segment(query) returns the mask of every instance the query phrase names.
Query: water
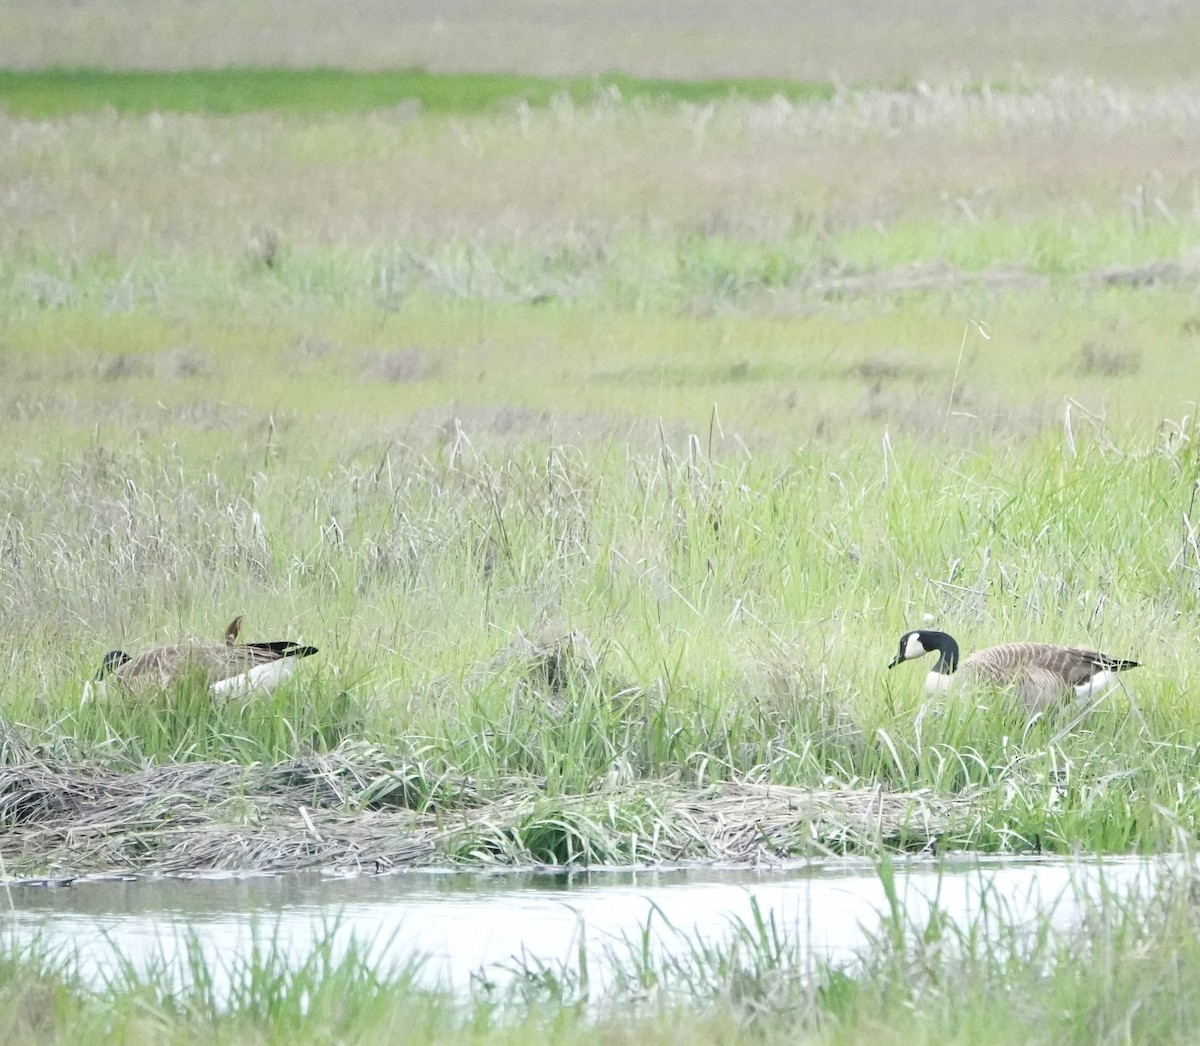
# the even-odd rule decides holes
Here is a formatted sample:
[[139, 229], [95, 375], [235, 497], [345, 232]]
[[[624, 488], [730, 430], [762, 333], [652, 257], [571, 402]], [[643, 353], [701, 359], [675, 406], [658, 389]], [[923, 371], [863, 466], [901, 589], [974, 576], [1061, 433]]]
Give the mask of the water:
[[[178, 971], [186, 934], [193, 934], [210, 966], [219, 972], [235, 957], [249, 954], [256, 928], [260, 940], [275, 938], [297, 961], [331, 930], [341, 948], [353, 936], [383, 966], [425, 956], [419, 981], [465, 993], [478, 973], [502, 981], [520, 956], [552, 964], [576, 959], [582, 933], [594, 979], [603, 979], [606, 946], [625, 937], [637, 939], [650, 918], [659, 947], [685, 949], [679, 934], [662, 931], [664, 921], [682, 933], [711, 942], [729, 935], [731, 918], [749, 921], [752, 900], [813, 958], [852, 960], [887, 909], [884, 887], [869, 861], [825, 861], [766, 871], [699, 869], [484, 874], [413, 872], [345, 879], [309, 873], [272, 877], [89, 881], [64, 889], [16, 885], [0, 896], [7, 930], [17, 942], [35, 939], [77, 953], [83, 977], [100, 986], [122, 956], [140, 970], [159, 958]], [[964, 925], [979, 911], [982, 896], [1018, 922], [1048, 912], [1053, 924], [1064, 929], [1078, 921], [1082, 908], [1104, 893], [1147, 892], [1170, 865], [1161, 859], [1111, 858], [1103, 860], [1057, 859], [898, 861], [896, 886], [909, 920], [920, 924], [934, 900], [953, 923]]]

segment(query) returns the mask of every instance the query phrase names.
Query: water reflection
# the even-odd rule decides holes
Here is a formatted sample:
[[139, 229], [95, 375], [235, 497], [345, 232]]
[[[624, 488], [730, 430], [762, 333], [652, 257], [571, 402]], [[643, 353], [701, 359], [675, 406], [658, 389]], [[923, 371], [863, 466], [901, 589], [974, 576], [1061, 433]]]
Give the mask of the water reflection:
[[[335, 938], [372, 945], [372, 956], [387, 965], [425, 954], [422, 981], [465, 991], [479, 970], [495, 981], [519, 955], [551, 963], [575, 958], [582, 932], [594, 974], [601, 976], [605, 946], [623, 937], [636, 938], [651, 917], [708, 942], [728, 935], [731, 917], [749, 920], [752, 900], [813, 957], [849, 959], [859, 950], [887, 907], [884, 887], [874, 867], [865, 861], [822, 862], [766, 871], [695, 869], [484, 874], [413, 872], [345, 879], [308, 873], [288, 876], [84, 882], [63, 890], [14, 885], [5, 922], [17, 941], [40, 937], [46, 944], [76, 951], [82, 972], [99, 984], [113, 971], [120, 955], [140, 969], [160, 957], [176, 965], [186, 934], [193, 932], [206, 959], [216, 968], [250, 951], [255, 925], [260, 938], [276, 937], [285, 954], [300, 958], [336, 923]], [[1104, 860], [912, 860], [896, 864], [896, 886], [909, 920], [922, 921], [934, 900], [949, 919], [964, 925], [978, 911], [982, 897], [1015, 919], [1050, 909], [1053, 923], [1064, 928], [1078, 919], [1081, 906], [1102, 894], [1148, 890], [1168, 866], [1158, 859], [1111, 858]], [[683, 947], [676, 934], [659, 935], [664, 947]]]

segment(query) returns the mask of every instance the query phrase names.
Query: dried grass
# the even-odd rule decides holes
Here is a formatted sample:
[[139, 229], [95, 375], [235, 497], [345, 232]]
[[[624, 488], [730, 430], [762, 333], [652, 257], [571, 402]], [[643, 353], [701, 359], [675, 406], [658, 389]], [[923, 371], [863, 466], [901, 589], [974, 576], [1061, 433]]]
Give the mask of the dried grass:
[[813, 289], [826, 297], [873, 296], [890, 296], [976, 286], [991, 291], [1014, 290], [1044, 290], [1050, 285], [1049, 278], [1014, 266], [994, 266], [979, 272], [966, 272], [941, 260], [915, 263], [881, 271], [840, 275], [818, 282]]
[[429, 351], [415, 347], [375, 351], [366, 357], [363, 364], [362, 373], [367, 380], [405, 385], [418, 383], [438, 376], [440, 369], [438, 362]]
[[419, 816], [401, 805], [406, 794], [403, 774], [381, 761], [370, 764], [361, 751], [349, 750], [273, 767], [243, 767], [222, 763], [170, 763], [124, 772], [96, 766], [57, 764], [33, 759], [0, 768], [0, 823], [5, 826], [0, 850], [9, 869], [37, 865], [61, 872], [106, 871], [195, 872], [213, 870], [280, 871], [330, 865], [382, 867], [423, 862], [434, 852], [430, 832], [413, 832]]
[[[329, 866], [371, 871], [452, 861], [522, 864], [542, 862], [545, 854], [523, 838], [549, 825], [600, 824], [597, 809], [652, 807], [656, 821], [638, 852], [642, 860], [765, 862], [797, 855], [874, 851], [880, 846], [925, 849], [946, 833], [970, 833], [971, 799], [937, 797], [927, 792], [891, 793], [878, 789], [812, 789], [757, 783], [722, 783], [701, 790], [648, 781], [585, 795], [548, 800], [533, 781], [511, 782], [508, 793], [485, 803], [476, 802], [469, 781], [444, 782], [441, 808], [414, 809], [413, 768], [393, 766], [377, 749], [349, 744], [336, 752], [269, 767], [197, 762], [154, 765], [127, 772], [91, 765], [48, 762], [16, 747], [9, 750], [10, 764], [0, 768], [0, 852], [9, 873], [36, 872], [61, 877], [98, 873], [278, 872]], [[605, 852], [619, 841], [590, 840], [579, 852]]]
[[[15, 272], [21, 298], [50, 310], [76, 306], [88, 297], [74, 266], [52, 266], [51, 258], [111, 257], [127, 268], [111, 289], [110, 307], [121, 310], [168, 294], [197, 265], [139, 268], [150, 253], [235, 260], [242, 267], [233, 296], [305, 286], [320, 291], [331, 271], [310, 256], [333, 247], [370, 248], [366, 281], [390, 308], [416, 289], [518, 302], [573, 301], [613, 277], [613, 248], [632, 234], [658, 239], [695, 235], [777, 243], [911, 221], [986, 223], [1042, 216], [1088, 223], [1112, 215], [1134, 218], [1139, 228], [1190, 221], [1195, 212], [1192, 142], [1200, 121], [1200, 94], [1188, 87], [1147, 93], [1066, 79], [1023, 93], [973, 91], [957, 84], [911, 91], [845, 91], [826, 102], [728, 102], [707, 108], [608, 101], [454, 119], [429, 114], [403, 124], [377, 112], [296, 121], [271, 114], [219, 117], [169, 113], [147, 117], [102, 112], [47, 122], [0, 116], [0, 189], [9, 202], [0, 247], [30, 261]], [[492, 256], [476, 248], [499, 245], [539, 249], [541, 257]]]
[[1079, 368], [1082, 374], [1095, 374], [1105, 376], [1114, 376], [1127, 373], [1135, 373], [1140, 369], [1141, 361], [1140, 353], [1111, 345], [1102, 340], [1090, 339], [1081, 347]]
[[965, 797], [935, 797], [928, 791], [893, 793], [880, 788], [819, 789], [730, 782], [679, 803], [678, 814], [690, 819], [710, 849], [712, 857], [723, 860], [745, 861], [808, 852], [844, 853], [850, 851], [872, 851], [880, 845], [908, 848], [931, 846], [940, 835], [964, 826], [972, 803]]
[[558, 0], [507, 0], [429, 5], [411, 0], [254, 0], [234, 6], [186, 0], [109, 0], [99, 5], [60, 0], [9, 0], [0, 7], [0, 64], [16, 68], [44, 65], [161, 68], [281, 65], [514, 71], [591, 74], [619, 70], [668, 77], [771, 75], [846, 82], [889, 82], [946, 75], [1022, 79], [1071, 69], [1100, 76], [1171, 81], [1194, 76], [1197, 22], [1188, 5], [1047, 0], [1026, 0], [1014, 11], [975, 1], [950, 6], [931, 0], [913, 0], [900, 8], [874, 0], [851, 0], [838, 4], [791, 4], [775, 0], [751, 0], [733, 7], [718, 0], [658, 0], [598, 5]]
[[1080, 276], [1080, 283], [1087, 287], [1115, 286], [1137, 288], [1145, 288], [1157, 286], [1195, 286], [1200, 280], [1200, 271], [1195, 264], [1174, 260], [1158, 260], [1138, 265], [1117, 265], [1105, 267]]

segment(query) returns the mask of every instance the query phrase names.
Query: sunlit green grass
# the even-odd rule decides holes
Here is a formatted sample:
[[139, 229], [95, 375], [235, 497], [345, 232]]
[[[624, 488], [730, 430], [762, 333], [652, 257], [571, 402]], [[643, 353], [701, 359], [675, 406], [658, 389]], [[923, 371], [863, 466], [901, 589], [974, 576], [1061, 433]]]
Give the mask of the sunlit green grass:
[[[836, 91], [821, 82], [230, 70], [176, 75], [56, 71], [0, 74], [0, 598], [2, 742], [13, 871], [41, 871], [45, 859], [20, 847], [20, 766], [134, 770], [158, 763], [228, 764], [242, 774], [339, 753], [343, 814], [406, 806], [436, 822], [441, 863], [629, 863], [702, 856], [671, 799], [704, 803], [723, 780], [889, 794], [923, 790], [966, 810], [936, 847], [1008, 852], [1190, 853], [1200, 820], [1198, 476], [1193, 115], [1190, 95], [1066, 82], [993, 95], [966, 87]], [[165, 967], [123, 970], [96, 992], [60, 957], [9, 951], [0, 961], [0, 1037], [7, 1041], [569, 1041], [1006, 1042], [1191, 1041], [1196, 1023], [1194, 885], [1183, 881], [1147, 903], [1105, 901], [1068, 935], [1051, 932], [1049, 913], [982, 908], [974, 926], [912, 921], [899, 905], [857, 967], [817, 967], [772, 923], [743, 925], [729, 947], [697, 941], [669, 962], [628, 941], [614, 993], [601, 997], [582, 967], [526, 965], [511, 996], [462, 1002], [415, 986], [416, 965], [383, 971], [325, 942], [291, 968], [271, 943], [234, 971], [228, 999], [194, 948], [185, 990]], [[1085, 643], [1143, 662], [1100, 704], [1033, 717], [998, 693], [922, 696], [923, 665], [885, 670], [900, 632], [926, 622], [952, 631], [966, 650], [1015, 638]], [[246, 613], [248, 638], [297, 638], [321, 648], [292, 683], [267, 699], [216, 704], [192, 690], [79, 702], [105, 650], [219, 635], [233, 614]], [[764, 831], [763, 854], [829, 853], [799, 820]], [[255, 817], [250, 795], [206, 797], [228, 818]], [[1111, 287], [1105, 270], [1135, 264], [1161, 267]], [[907, 845], [856, 833], [840, 849]]]
[[299, 114], [337, 113], [385, 108], [413, 102], [432, 114], [474, 114], [504, 103], [544, 106], [558, 95], [584, 103], [606, 92], [616, 92], [623, 98], [703, 104], [736, 96], [760, 101], [776, 96], [792, 99], [821, 99], [833, 96], [833, 85], [764, 78], [733, 78], [686, 81], [635, 77], [614, 72], [595, 77], [554, 78], [519, 75], [426, 72], [418, 69], [389, 72], [354, 72], [336, 69], [230, 69], [177, 72], [120, 72], [97, 69], [0, 71], [0, 107], [13, 115], [41, 118], [57, 117], [109, 107], [123, 113], [173, 112], [227, 114], [272, 111]]
[[417, 295], [394, 313], [371, 308], [365, 282], [358, 303], [321, 305], [298, 290], [216, 308], [183, 287], [161, 303], [116, 313], [86, 303], [66, 309], [15, 308], [0, 325], [10, 379], [0, 398], [21, 424], [12, 430], [11, 450], [23, 443], [76, 447], [129, 430], [181, 439], [197, 452], [231, 447], [250, 454], [279, 454], [324, 425], [378, 448], [381, 434], [423, 447], [446, 438], [455, 418], [480, 451], [519, 444], [525, 437], [584, 444], [632, 436], [643, 448], [661, 422], [676, 443], [690, 432], [729, 451], [740, 439], [752, 454], [889, 431], [896, 437], [1028, 435], [1067, 425], [1146, 434], [1163, 419], [1192, 415], [1200, 381], [1193, 364], [1198, 310], [1190, 291], [1052, 288], [1030, 295], [966, 290], [883, 299], [816, 300], [797, 314], [775, 315], [736, 309], [698, 318], [667, 309], [627, 310], [610, 303], [451, 302]]
[[[1074, 288], [1095, 289], [1109, 267], [1164, 262], [1177, 266], [1159, 279], [1159, 292], [1195, 277], [1186, 259], [1200, 229], [1196, 221], [1138, 227], [1126, 220], [1074, 221], [1038, 217], [1024, 221], [938, 221], [896, 225], [884, 230], [850, 229], [833, 234], [793, 231], [765, 243], [718, 235], [618, 235], [602, 243], [481, 245], [460, 237], [441, 243], [400, 243], [384, 248], [314, 248], [284, 244], [266, 265], [248, 253], [223, 258], [200, 251], [180, 258], [147, 253], [122, 258], [107, 252], [68, 256], [29, 251], [19, 243], [0, 265], [0, 295], [18, 316], [66, 308], [116, 315], [230, 307], [256, 311], [325, 312], [365, 308], [394, 313], [428, 301], [442, 305], [588, 307], [629, 312], [661, 311], [711, 314], [802, 313], [848, 299], [858, 308], [867, 299], [940, 290], [935, 269], [910, 288], [904, 281], [904, 266], [940, 264], [947, 296], [989, 300], [999, 292], [1018, 297], [1035, 289], [1067, 297]], [[1015, 286], [988, 284], [1006, 269], [1012, 271]]]
[[[1147, 851], [1173, 847], [1200, 813], [1195, 716], [1196, 554], [1178, 522], [1190, 505], [1196, 465], [1191, 435], [1112, 437], [1085, 426], [1068, 441], [1061, 431], [956, 449], [944, 436], [811, 443], [782, 458], [686, 441], [638, 451], [609, 442], [489, 452], [484, 437], [418, 451], [386, 439], [321, 444], [296, 430], [208, 453], [194, 466], [176, 448], [70, 449], [58, 460], [18, 467], [5, 487], [10, 594], [3, 625], [14, 647], [31, 652], [3, 680], [6, 714], [33, 741], [109, 763], [193, 759], [272, 763], [356, 737], [397, 753], [426, 781], [466, 774], [482, 798], [511, 793], [517, 781], [555, 801], [596, 789], [616, 766], [624, 780], [707, 782], [741, 778], [820, 787], [872, 787], [974, 795], [983, 820], [963, 843], [977, 849]], [[920, 668], [885, 669], [899, 633], [929, 618], [957, 635], [966, 649], [1017, 638], [1093, 644], [1144, 664], [1090, 714], [1071, 707], [1037, 720], [993, 694], [927, 703]], [[297, 636], [322, 648], [298, 680], [270, 701], [197, 706], [196, 698], [78, 702], [81, 686], [107, 648], [137, 648], [192, 632], [213, 637], [239, 611], [256, 637]], [[609, 811], [569, 844], [618, 858], [627, 853], [634, 808], [614, 819]], [[533, 834], [555, 818], [547, 809], [520, 842], [541, 860], [565, 859], [566, 835], [544, 845]]]
[[[1195, 834], [1197, 754], [1195, 481], [1198, 313], [1189, 250], [1197, 232], [1186, 150], [1159, 154], [1165, 175], [1142, 181], [1147, 157], [1190, 112], [1179, 100], [1059, 88], [1035, 99], [975, 95], [960, 88], [787, 103], [637, 104], [625, 97], [460, 115], [81, 114], [38, 121], [9, 117], [2, 175], [15, 220], [0, 229], [0, 559], [5, 571], [0, 623], [12, 654], [0, 691], [14, 754], [122, 768], [180, 760], [271, 766], [360, 739], [407, 768], [417, 806], [463, 779], [479, 803], [521, 796], [531, 811], [482, 831], [504, 860], [639, 859], [660, 791], [742, 779], [805, 787], [929, 791], [973, 803], [979, 819], [942, 845], [992, 850], [1156, 851]], [[1143, 663], [1099, 708], [1035, 719], [992, 694], [926, 703], [917, 666], [885, 671], [900, 632], [929, 620], [956, 634], [965, 650], [1017, 638], [1091, 644]], [[209, 705], [192, 694], [79, 703], [105, 651], [220, 634], [234, 614], [246, 613], [248, 638], [296, 638], [321, 648], [292, 685], [266, 702]], [[1074, 141], [1089, 154], [1079, 180], [1058, 174], [1044, 153]], [[469, 832], [443, 838], [441, 858], [469, 861], [481, 839]], [[1110, 268], [1150, 264], [1121, 283], [1104, 281]], [[1045, 112], [1079, 136], [1050, 135]]]

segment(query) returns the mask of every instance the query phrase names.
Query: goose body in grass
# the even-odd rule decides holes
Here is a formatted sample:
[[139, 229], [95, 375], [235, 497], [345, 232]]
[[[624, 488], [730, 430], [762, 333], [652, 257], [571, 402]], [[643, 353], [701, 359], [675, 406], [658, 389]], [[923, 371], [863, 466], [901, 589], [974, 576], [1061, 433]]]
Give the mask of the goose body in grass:
[[912, 630], [900, 636], [898, 653], [888, 665], [889, 669], [905, 661], [917, 659], [929, 653], [937, 653], [937, 658], [926, 678], [925, 689], [928, 693], [942, 693], [963, 682], [987, 684], [999, 688], [1011, 688], [1033, 712], [1042, 710], [1066, 698], [1093, 699], [1114, 682], [1118, 673], [1137, 667], [1138, 662], [1112, 656], [1093, 649], [1034, 642], [1013, 642], [979, 650], [960, 660], [958, 643], [947, 633], [931, 630]]
[[292, 676], [300, 659], [318, 653], [317, 648], [290, 641], [237, 643], [243, 618], [239, 615], [226, 629], [224, 643], [193, 641], [150, 649], [134, 656], [118, 649], [107, 653], [93, 683], [85, 687], [84, 699], [105, 691], [109, 681], [125, 692], [138, 693], [169, 688], [188, 678], [203, 679], [213, 695], [228, 696], [269, 693]]

